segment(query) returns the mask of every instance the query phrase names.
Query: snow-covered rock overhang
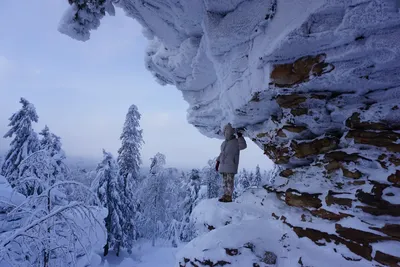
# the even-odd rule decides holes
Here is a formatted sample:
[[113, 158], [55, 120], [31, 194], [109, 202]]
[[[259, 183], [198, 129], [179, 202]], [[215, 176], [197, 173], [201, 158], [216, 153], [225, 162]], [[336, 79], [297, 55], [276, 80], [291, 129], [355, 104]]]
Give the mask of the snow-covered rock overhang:
[[[396, 0], [377, 1], [365, 0], [319, 0], [309, 1], [287, 0], [227, 0], [223, 1], [203, 0], [180, 1], [172, 0], [150, 0], [146, 1], [128, 0], [70, 0], [71, 6], [59, 27], [60, 31], [80, 40], [88, 40], [91, 30], [97, 28], [106, 11], [113, 15], [113, 5], [121, 7], [127, 15], [135, 19], [143, 26], [145, 35], [149, 40], [145, 65], [161, 84], [172, 84], [182, 91], [184, 99], [189, 103], [188, 121], [208, 136], [218, 136], [222, 125], [228, 122], [239, 128], [246, 128], [249, 136], [253, 136], [258, 124], [267, 123], [271, 115], [279, 116], [280, 108], [274, 97], [284, 90], [278, 84], [297, 85], [291, 91], [311, 91], [345, 92], [377, 90], [398, 84], [397, 68], [399, 60], [398, 34], [399, 14]], [[292, 69], [292, 77], [270, 79], [275, 64], [288, 63], [308, 55], [320, 57], [310, 64], [330, 62], [316, 66], [324, 69], [318, 70], [311, 66], [302, 73]]]
[[[96, 29], [105, 13], [114, 14], [114, 6], [118, 6], [143, 26], [145, 35], [149, 40], [145, 64], [161, 84], [173, 84], [181, 91], [185, 100], [189, 103], [188, 121], [209, 137], [221, 137], [221, 126], [228, 122], [244, 131], [275, 163], [282, 166], [271, 185], [265, 187], [269, 195], [274, 194], [292, 210], [289, 215], [279, 211], [272, 212], [272, 218], [289, 227], [300, 238], [307, 238], [319, 246], [330, 245], [345, 261], [356, 262], [367, 261], [374, 265], [398, 266], [400, 262], [400, 225], [398, 220], [400, 216], [399, 190], [400, 186], [400, 17], [399, 0], [147, 0], [69, 0], [71, 4], [60, 25], [59, 30], [79, 40], [88, 40], [91, 30]], [[311, 253], [298, 259], [306, 266], [313, 266]]]

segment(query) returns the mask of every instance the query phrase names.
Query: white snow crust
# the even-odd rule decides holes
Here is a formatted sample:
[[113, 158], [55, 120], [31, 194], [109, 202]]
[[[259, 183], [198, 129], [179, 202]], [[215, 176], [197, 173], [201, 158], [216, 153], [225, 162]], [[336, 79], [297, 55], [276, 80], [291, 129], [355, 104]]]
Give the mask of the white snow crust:
[[[336, 246], [332, 243], [325, 242], [326, 246], [317, 246], [310, 240], [306, 238], [299, 238], [290, 227], [275, 219], [270, 215], [273, 213], [278, 216], [285, 216], [288, 222], [294, 221], [303, 214], [302, 210], [290, 207], [276, 198], [275, 194], [270, 194], [264, 189], [249, 189], [233, 203], [221, 203], [214, 199], [203, 200], [195, 209], [192, 215], [199, 234], [199, 236], [184, 247], [178, 252], [176, 267], [186, 259], [210, 260], [215, 262], [223, 260], [232, 263], [228, 266], [250, 266], [254, 263], [259, 262], [259, 257], [266, 251], [272, 252], [277, 255], [277, 262], [275, 266], [288, 267], [298, 267], [300, 258], [305, 266], [375, 266], [372, 262], [362, 259], [358, 261], [345, 261], [341, 254], [351, 257], [352, 253], [344, 246]], [[325, 223], [321, 221], [313, 221], [314, 228], [334, 234], [335, 223]], [[399, 248], [397, 242], [387, 242], [378, 244], [376, 248], [382, 251], [392, 251]], [[227, 255], [225, 248], [232, 249], [239, 249], [239, 255], [233, 256]], [[254, 244], [254, 252], [245, 247], [249, 243]], [[216, 229], [210, 230], [206, 229], [211, 225]], [[307, 223], [305, 223], [299, 227], [307, 227]], [[334, 247], [339, 253], [333, 253]], [[350, 223], [354, 227], [354, 222]]]

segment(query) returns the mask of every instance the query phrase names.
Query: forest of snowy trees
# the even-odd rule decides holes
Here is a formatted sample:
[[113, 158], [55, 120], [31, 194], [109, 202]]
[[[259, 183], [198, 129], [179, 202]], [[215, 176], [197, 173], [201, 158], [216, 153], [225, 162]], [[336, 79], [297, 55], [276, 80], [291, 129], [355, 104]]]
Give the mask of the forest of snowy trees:
[[[202, 169], [193, 169], [188, 172], [166, 167], [166, 156], [159, 152], [150, 159], [150, 170], [146, 173], [141, 170], [141, 148], [144, 143], [140, 122], [141, 116], [135, 104], [129, 108], [120, 138], [121, 146], [116, 155], [104, 150], [102, 159], [94, 170], [71, 169], [66, 163], [66, 156], [62, 148], [61, 138], [54, 133], [46, 126], [40, 133], [35, 132], [33, 125], [38, 122], [39, 117], [33, 104], [22, 97], [20, 101], [22, 107], [10, 117], [9, 130], [3, 137], [12, 139], [7, 154], [0, 158], [0, 263], [8, 263], [13, 266], [88, 266], [95, 244], [101, 243], [102, 255], [106, 258], [111, 250], [117, 257], [122, 250], [130, 254], [135, 243], [141, 239], [150, 240], [153, 246], [160, 240], [167, 241], [170, 245], [175, 247], [194, 238], [196, 234], [191, 217], [192, 210], [203, 199], [221, 196], [222, 184], [220, 176], [215, 169], [215, 159], [210, 159]], [[257, 166], [254, 171], [246, 170], [240, 171], [235, 180], [235, 197], [239, 196], [246, 188], [259, 186], [268, 179], [269, 173], [263, 172]]]

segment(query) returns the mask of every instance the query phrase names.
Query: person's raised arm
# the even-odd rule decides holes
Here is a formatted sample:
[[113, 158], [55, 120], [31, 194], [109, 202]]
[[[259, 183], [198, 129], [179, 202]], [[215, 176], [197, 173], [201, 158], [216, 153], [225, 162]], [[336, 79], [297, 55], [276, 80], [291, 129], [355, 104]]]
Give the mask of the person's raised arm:
[[247, 148], [247, 144], [243, 136], [242, 137], [242, 133], [238, 132], [240, 133], [237, 133], [238, 138], [238, 142], [239, 150], [243, 150]]

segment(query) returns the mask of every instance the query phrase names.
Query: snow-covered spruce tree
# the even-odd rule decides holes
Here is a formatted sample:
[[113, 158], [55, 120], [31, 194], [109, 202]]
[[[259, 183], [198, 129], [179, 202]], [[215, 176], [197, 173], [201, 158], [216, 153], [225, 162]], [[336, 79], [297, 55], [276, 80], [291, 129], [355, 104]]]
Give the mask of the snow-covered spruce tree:
[[141, 116], [136, 106], [132, 105], [129, 109], [127, 114], [122, 133], [120, 139], [122, 143], [121, 147], [118, 151], [118, 156], [117, 160], [120, 170], [120, 174], [123, 178], [125, 183], [125, 187], [132, 191], [132, 186], [135, 186], [137, 182], [139, 176], [141, 161], [140, 149], [141, 149], [143, 142], [142, 131], [139, 123]]
[[125, 220], [126, 224], [123, 227], [128, 236], [127, 239], [132, 240], [137, 239], [137, 231], [134, 224], [135, 215], [137, 208], [137, 201], [134, 193], [137, 188], [140, 178], [140, 168], [141, 162], [140, 150], [143, 143], [142, 131], [140, 127], [139, 121], [141, 117], [140, 113], [135, 105], [131, 105], [128, 111], [120, 139], [122, 143], [121, 147], [118, 151], [118, 155], [117, 162], [118, 162], [120, 175], [124, 181], [124, 190], [125, 198], [127, 201], [126, 210], [130, 210], [125, 212], [126, 215]]
[[269, 176], [270, 171], [268, 171], [264, 170], [263, 172], [262, 179], [262, 183], [265, 183], [265, 181], [269, 181], [270, 179], [269, 180], [270, 174]]
[[166, 230], [165, 238], [171, 242], [172, 246], [176, 247], [181, 241], [180, 233], [183, 220], [185, 200], [187, 195], [188, 177], [187, 173], [183, 171], [179, 172], [177, 170], [172, 174], [168, 174], [167, 191], [167, 211], [166, 218], [168, 227]]
[[207, 187], [207, 198], [214, 198], [219, 196], [221, 192], [222, 183], [221, 185], [222, 180], [219, 174], [215, 169], [215, 165], [216, 159], [211, 159], [210, 161], [209, 159], [207, 166], [203, 168], [202, 175]]
[[162, 171], [163, 170], [166, 163], [166, 159], [164, 154], [158, 153], [152, 158], [151, 157], [150, 174], [157, 174], [157, 173]]
[[[40, 141], [40, 150], [34, 152], [21, 162], [18, 167], [18, 179], [15, 185], [19, 192], [20, 192], [27, 196], [35, 194], [38, 195], [44, 191], [46, 187], [51, 186], [57, 182], [63, 181], [68, 178], [68, 168], [64, 162], [65, 155], [61, 147], [60, 138], [49, 131], [48, 127], [44, 127], [46, 128], [39, 134], [43, 136]], [[60, 192], [59, 196], [65, 199], [66, 196]], [[65, 194], [69, 186], [64, 186]], [[75, 189], [75, 186], [70, 187]]]
[[68, 179], [70, 172], [68, 167], [64, 161], [66, 158], [65, 152], [62, 148], [61, 138], [53, 133], [50, 132], [48, 126], [44, 126], [46, 127], [38, 134], [42, 136], [40, 140], [40, 149], [48, 151], [50, 156], [53, 160], [55, 164], [55, 171], [54, 175], [58, 181], [60, 181]]
[[267, 172], [265, 173], [265, 177], [264, 179], [267, 183], [271, 185], [275, 184], [275, 182], [276, 178], [280, 175], [278, 174], [283, 170], [282, 166], [278, 165], [279, 164], [274, 164], [273, 168]]
[[65, 13], [61, 22], [58, 29], [60, 32], [80, 41], [87, 41], [90, 36], [90, 31], [97, 29], [100, 25], [100, 20], [105, 16], [106, 12], [113, 17], [115, 14], [115, 10], [113, 4], [114, 0], [68, 0], [70, 7]]
[[259, 187], [261, 183], [262, 179], [262, 177], [259, 165], [257, 165], [256, 168], [255, 177], [254, 175], [254, 180], [252, 182], [252, 186], [254, 186]]
[[181, 225], [180, 233], [180, 237], [181, 241], [185, 242], [189, 242], [191, 240], [195, 237], [195, 231], [194, 226], [190, 219], [190, 216], [194, 208], [199, 201], [199, 194], [201, 181], [198, 169], [193, 169], [190, 174], [189, 178], [189, 182], [186, 188], [186, 196], [182, 206], [183, 210], [183, 217]]
[[179, 230], [183, 215], [183, 210], [182, 205], [185, 198], [185, 188], [182, 183], [182, 179], [181, 174], [177, 169], [173, 168], [165, 169], [166, 185], [166, 192], [165, 196], [166, 208], [165, 223], [167, 227], [162, 237], [171, 242], [172, 246], [176, 247], [180, 242]]
[[155, 245], [156, 239], [161, 236], [164, 229], [166, 216], [166, 202], [167, 174], [164, 170], [164, 166], [166, 162], [165, 155], [158, 153], [151, 160], [151, 166], [149, 176], [143, 181], [140, 192], [140, 199], [141, 211], [140, 217], [137, 221], [139, 228], [140, 235], [144, 237], [151, 238], [153, 247]]
[[178, 247], [178, 245], [180, 242], [180, 225], [182, 224], [180, 223], [181, 222], [174, 219], [170, 222], [168, 229], [167, 230], [166, 239], [170, 241], [172, 247]]
[[49, 129], [47, 125], [46, 125], [44, 129], [38, 134], [41, 135], [40, 144], [40, 148], [43, 149], [50, 151], [52, 147], [53, 144], [51, 134]]
[[126, 232], [132, 230], [123, 228], [128, 224], [126, 220], [130, 218], [127, 213], [131, 211], [126, 207], [130, 204], [124, 193], [124, 182], [119, 173], [118, 165], [111, 154], [103, 150], [103, 160], [98, 165], [96, 170], [97, 174], [96, 180], [99, 181], [95, 184], [97, 185], [96, 192], [102, 206], [108, 209], [108, 214], [105, 220], [105, 226], [107, 230], [107, 241], [104, 247], [104, 256], [108, 255], [109, 249], [113, 249], [119, 257], [120, 250], [123, 246], [129, 250], [131, 249], [133, 240], [129, 238], [131, 234]]
[[38, 121], [38, 117], [34, 105], [22, 97], [20, 101], [22, 108], [11, 116], [9, 125], [11, 128], [4, 136], [4, 138], [8, 138], [15, 137], [11, 142], [9, 150], [6, 154], [2, 165], [0, 174], [7, 178], [12, 187], [16, 186], [19, 177], [18, 168], [22, 161], [35, 152], [39, 150], [39, 142], [37, 134], [34, 131], [31, 124]]
[[146, 193], [143, 188], [146, 188], [150, 186], [147, 180], [152, 175], [156, 175], [162, 172], [164, 168], [165, 162], [166, 162], [165, 155], [161, 154], [162, 153], [158, 153], [152, 158], [150, 158], [151, 163], [150, 166], [149, 174], [141, 179], [141, 183], [138, 187], [138, 194], [136, 203], [137, 207], [136, 214], [135, 213], [136, 218], [135, 221], [138, 226], [137, 235], [140, 237], [147, 237], [148, 233], [146, 222], [149, 219], [145, 217], [145, 210], [146, 205], [145, 200], [147, 198]]
[[242, 193], [246, 188], [250, 187], [250, 184], [249, 175], [246, 169], [243, 169], [239, 174], [238, 176], [237, 185], [236, 191], [238, 196], [242, 194]]
[[250, 185], [244, 188], [245, 189], [253, 185], [254, 183], [255, 177], [253, 172], [251, 171], [249, 175], [248, 176], [248, 185]]

